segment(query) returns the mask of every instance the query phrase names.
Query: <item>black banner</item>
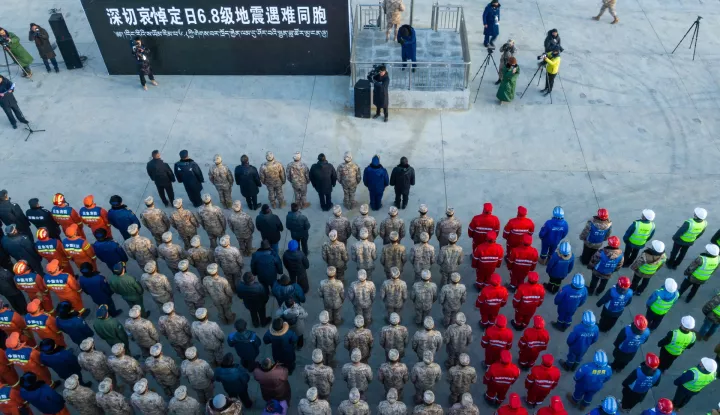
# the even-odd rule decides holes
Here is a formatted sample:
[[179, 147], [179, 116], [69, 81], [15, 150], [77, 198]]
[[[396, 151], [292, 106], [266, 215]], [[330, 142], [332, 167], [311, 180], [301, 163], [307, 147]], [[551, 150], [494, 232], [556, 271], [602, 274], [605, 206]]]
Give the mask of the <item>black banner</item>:
[[113, 75], [137, 74], [137, 68], [131, 44], [133, 38], [139, 35], [150, 50], [150, 61], [154, 74], [183, 75], [339, 75], [348, 73], [350, 54], [348, 0], [342, 0], [107, 0], [81, 0], [109, 73]]

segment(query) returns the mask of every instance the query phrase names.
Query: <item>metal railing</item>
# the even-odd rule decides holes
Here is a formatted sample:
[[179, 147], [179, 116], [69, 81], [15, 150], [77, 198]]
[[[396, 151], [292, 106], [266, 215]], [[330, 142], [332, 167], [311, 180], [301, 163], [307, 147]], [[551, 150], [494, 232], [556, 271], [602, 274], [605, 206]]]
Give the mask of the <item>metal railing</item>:
[[353, 23], [354, 35], [356, 30], [382, 30], [385, 26], [385, 14], [383, 10], [382, 3], [376, 4], [359, 4], [356, 8], [356, 12], [353, 16]]
[[463, 10], [462, 6], [450, 5], [439, 5], [438, 3], [434, 3], [432, 7], [431, 22], [431, 28], [436, 31], [441, 30], [446, 30], [459, 31], [460, 27], [460, 22], [463, 17]]

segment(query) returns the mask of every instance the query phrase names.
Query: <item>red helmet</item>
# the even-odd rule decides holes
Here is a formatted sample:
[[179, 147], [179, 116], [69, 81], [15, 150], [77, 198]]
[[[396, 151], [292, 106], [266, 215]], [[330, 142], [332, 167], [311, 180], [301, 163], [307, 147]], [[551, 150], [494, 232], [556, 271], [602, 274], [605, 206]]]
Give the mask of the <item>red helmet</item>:
[[608, 240], [608, 246], [612, 248], [619, 248], [620, 246], [620, 239], [616, 236], [611, 236]]
[[606, 220], [609, 218], [609, 214], [608, 210], [604, 208], [600, 208], [597, 212], [597, 217], [602, 220]]
[[535, 328], [542, 329], [545, 327], [545, 321], [543, 317], [539, 315], [535, 315], [533, 318], [533, 324]]
[[644, 331], [648, 326], [648, 322], [645, 316], [644, 316], [640, 314], [634, 317], [634, 326], [638, 329], [642, 331]]
[[538, 273], [534, 271], [530, 271], [529, 273], [528, 271], [528, 282], [532, 284], [538, 283], [539, 279], [539, 275]]
[[22, 275], [26, 274], [30, 272], [30, 268], [25, 260], [19, 260], [13, 267], [13, 272], [17, 275]]
[[53, 203], [55, 206], [59, 206], [65, 203], [65, 198], [63, 194], [59, 193], [58, 193], [54, 195], [53, 199]]
[[670, 399], [666, 398], [660, 398], [657, 403], [656, 407], [657, 411], [661, 413], [662, 414], [672, 414], [672, 413], [674, 409], [673, 403]]
[[[618, 280], [617, 286], [624, 289], [628, 289], [631, 285], [631, 282], [629, 278], [625, 276], [621, 276]], [[646, 326], [647, 326], [647, 321], [645, 322]]]
[[652, 353], [647, 353], [645, 357], [645, 364], [649, 367], [653, 369], [655, 369], [659, 367], [660, 361], [659, 357], [656, 354]]
[[39, 228], [36, 233], [36, 236], [38, 240], [43, 241], [47, 241], [49, 238], [48, 232], [46, 228], [42, 227], [44, 228]]

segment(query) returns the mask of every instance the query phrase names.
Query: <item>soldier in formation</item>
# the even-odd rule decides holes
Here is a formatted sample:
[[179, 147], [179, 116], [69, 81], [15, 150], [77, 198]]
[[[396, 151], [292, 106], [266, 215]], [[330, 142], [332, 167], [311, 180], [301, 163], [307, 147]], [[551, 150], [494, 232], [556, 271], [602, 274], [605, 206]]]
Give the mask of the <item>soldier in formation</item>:
[[367, 281], [367, 274], [365, 270], [358, 270], [358, 280], [351, 283], [347, 293], [347, 297], [354, 307], [355, 314], [363, 316], [366, 325], [369, 326], [372, 322], [372, 307], [376, 294], [376, 289], [375, 284], [371, 281]]
[[376, 247], [374, 243], [368, 240], [369, 232], [367, 228], [361, 228], [358, 234], [360, 240], [352, 246], [351, 253], [351, 259], [358, 264], [357, 265], [358, 270], [365, 270], [371, 277], [375, 267], [375, 260], [377, 257]]
[[200, 308], [196, 310], [195, 316], [197, 320], [192, 323], [191, 330], [193, 337], [204, 347], [205, 351], [213, 357], [214, 361], [214, 365], [218, 365], [222, 362], [225, 337], [224, 333], [217, 323], [208, 320], [208, 310], [204, 308]]
[[414, 401], [417, 405], [422, 402], [422, 395], [424, 391], [433, 389], [436, 383], [440, 380], [442, 373], [440, 366], [436, 363], [434, 363], [434, 353], [429, 350], [424, 352], [422, 360], [414, 365], [412, 369], [410, 378], [415, 388]]
[[243, 273], [244, 262], [243, 257], [239, 249], [230, 245], [230, 238], [227, 234], [220, 238], [220, 246], [216, 247], [214, 253], [216, 261], [231, 284], [231, 288], [234, 292], [237, 285], [242, 277]]
[[198, 216], [200, 224], [206, 231], [210, 240], [210, 247], [213, 251], [217, 245], [218, 239], [224, 234], [226, 227], [226, 219], [221, 208], [212, 204], [212, 197], [208, 194], [204, 194], [202, 198], [203, 205], [198, 208]]
[[443, 313], [443, 325], [448, 328], [453, 318], [458, 312], [467, 299], [467, 291], [465, 285], [460, 283], [461, 277], [459, 273], [453, 272], [450, 276], [450, 284], [442, 285], [439, 296], [439, 302], [442, 307]]
[[123, 247], [129, 258], [136, 260], [142, 270], [148, 262], [153, 261], [157, 259], [157, 249], [153, 243], [148, 238], [139, 235], [139, 228], [137, 224], [132, 224], [126, 229], [131, 238], [125, 240]]
[[343, 205], [346, 209], [354, 209], [356, 204], [355, 199], [356, 188], [362, 180], [360, 168], [357, 164], [352, 161], [352, 154], [349, 152], [345, 152], [344, 157], [344, 162], [337, 166], [337, 178], [343, 189], [344, 194]]
[[144, 201], [147, 209], [141, 213], [140, 218], [142, 225], [150, 231], [154, 238], [158, 246], [163, 242], [162, 235], [170, 230], [171, 224], [170, 220], [166, 213], [163, 210], [156, 207], [152, 196], [148, 196]]
[[233, 293], [229, 283], [226, 279], [218, 274], [218, 265], [214, 263], [207, 267], [207, 275], [203, 279], [203, 286], [218, 310], [223, 324], [230, 324], [234, 321], [236, 317], [235, 313], [231, 311]]
[[148, 357], [145, 361], [145, 366], [148, 371], [162, 387], [166, 396], [171, 397], [173, 393], [180, 385], [180, 372], [174, 359], [163, 354], [161, 343], [157, 343], [151, 347], [150, 352], [151, 357]]
[[364, 398], [366, 392], [369, 384], [373, 378], [373, 371], [369, 365], [361, 362], [362, 355], [360, 349], [354, 349], [351, 354], [351, 362], [346, 364], [342, 368], [342, 374], [343, 378], [347, 383], [349, 389], [356, 389], [361, 397]]
[[438, 240], [441, 248], [449, 244], [451, 235], [455, 234], [457, 239], [461, 235], [462, 227], [461, 223], [454, 217], [455, 209], [449, 206], [446, 210], [446, 217], [442, 219], [437, 223], [435, 231], [436, 237]]
[[173, 300], [172, 287], [168, 279], [165, 275], [158, 272], [157, 264], [154, 260], [150, 260], [145, 264], [144, 269], [145, 273], [141, 277], [140, 281], [143, 289], [151, 294], [151, 297], [160, 309], [165, 303]]
[[440, 268], [441, 276], [441, 281], [440, 285], [441, 287], [448, 283], [451, 275], [459, 270], [459, 268], [463, 261], [463, 250], [457, 243], [459, 234], [451, 233], [448, 237], [448, 244], [442, 246], [438, 257], [437, 262]]
[[335, 267], [329, 266], [327, 269], [327, 279], [321, 281], [318, 290], [319, 297], [323, 300], [323, 307], [329, 314], [331, 323], [337, 326], [342, 324], [341, 310], [345, 297], [345, 293], [343, 283], [335, 278], [336, 274]]
[[431, 351], [433, 354], [439, 352], [443, 342], [442, 336], [440, 332], [434, 329], [434, 321], [432, 317], [428, 316], [423, 321], [424, 330], [418, 330], [414, 335], [412, 341], [412, 348], [416, 353], [418, 357], [418, 360], [422, 359], [425, 351]]
[[384, 245], [382, 249], [380, 261], [381, 265], [383, 265], [387, 280], [391, 278], [391, 269], [394, 267], [398, 268], [401, 274], [403, 270], [404, 266], [407, 261], [406, 247], [399, 243], [400, 237], [397, 231], [391, 231], [388, 237], [389, 243]]
[[171, 232], [168, 231], [163, 233], [161, 237], [163, 243], [158, 245], [158, 254], [166, 263], [166, 264], [173, 274], [175, 274], [179, 272], [178, 262], [187, 258], [187, 254], [183, 248], [173, 242], [173, 236]]
[[379, 235], [383, 240], [383, 245], [389, 245], [392, 241], [391, 236], [392, 232], [397, 232], [398, 236], [398, 241], [402, 241], [405, 235], [405, 227], [403, 219], [398, 217], [398, 208], [394, 206], [390, 206], [388, 213], [388, 217], [380, 223], [379, 231]]
[[407, 407], [404, 402], [398, 400], [398, 391], [394, 388], [390, 388], [386, 394], [386, 400], [380, 402], [378, 406], [378, 415], [407, 415]]
[[191, 238], [190, 247], [187, 251], [188, 259], [189, 263], [198, 271], [198, 275], [207, 275], [207, 267], [214, 262], [214, 252], [206, 247], [201, 246], [200, 236], [196, 235]]
[[255, 225], [253, 219], [246, 213], [243, 210], [241, 201], [233, 201], [232, 208], [232, 212], [227, 221], [230, 229], [236, 237], [238, 243], [238, 247], [244, 256], [251, 256], [253, 251], [252, 244], [252, 237], [255, 230]]
[[326, 401], [329, 398], [332, 387], [335, 380], [334, 373], [332, 368], [323, 364], [323, 351], [320, 349], [314, 349], [312, 353], [313, 365], [306, 365], [304, 371], [304, 379], [306, 384], [311, 388], [315, 388], [319, 398]]
[[187, 387], [183, 385], [178, 387], [174, 392], [173, 396], [168, 405], [168, 413], [174, 415], [198, 415], [202, 414], [204, 409], [200, 403], [195, 399], [187, 394]]
[[214, 389], [214, 373], [210, 365], [204, 359], [198, 359], [196, 347], [190, 347], [185, 352], [185, 359], [181, 365], [181, 374], [188, 379], [189, 384], [196, 392], [198, 397], [198, 401], [203, 405], [213, 397]]
[[428, 243], [430, 236], [427, 232], [421, 232], [419, 236], [419, 241], [411, 248], [409, 260], [413, 267], [415, 275], [415, 281], [419, 281], [421, 278], [421, 274], [423, 270], [429, 270], [436, 260], [434, 247]]
[[266, 162], [262, 164], [259, 170], [259, 176], [261, 183], [265, 185], [268, 189], [268, 197], [272, 208], [283, 208], [286, 204], [283, 193], [282, 187], [286, 181], [286, 175], [285, 170], [282, 164], [276, 160], [273, 153], [269, 151], [266, 154]]
[[210, 167], [208, 174], [209, 181], [215, 186], [219, 194], [221, 203], [224, 207], [229, 209], [232, 204], [232, 187], [234, 183], [234, 178], [232, 173], [226, 165], [222, 163], [222, 157], [217, 153], [214, 158], [214, 165]]
[[200, 226], [198, 218], [195, 213], [183, 208], [183, 200], [179, 198], [173, 201], [173, 206], [177, 209], [170, 216], [170, 225], [175, 228], [183, 241], [185, 250], [190, 249], [192, 238], [197, 235], [197, 230]]
[[143, 378], [134, 384], [133, 389], [133, 393], [131, 397], [131, 405], [144, 415], [163, 415], [167, 413], [167, 405], [160, 395], [148, 389], [148, 380]]
[[318, 390], [314, 387], [312, 387], [307, 390], [305, 398], [301, 399], [298, 405], [298, 415], [331, 415], [332, 412], [328, 400], [320, 399], [318, 395]]
[[198, 276], [188, 270], [189, 268], [189, 261], [185, 259], [178, 262], [178, 271], [174, 276], [173, 282], [174, 281], [176, 289], [182, 296], [191, 314], [195, 313], [196, 309], [204, 306], [206, 292], [201, 280]]
[[350, 353], [358, 349], [361, 353], [361, 359], [362, 363], [367, 363], [369, 358], [374, 340], [372, 332], [365, 327], [364, 318], [360, 315], [356, 315], [354, 322], [355, 328], [349, 331], [344, 338], [344, 346]]
[[407, 328], [404, 326], [400, 325], [400, 316], [396, 313], [392, 313], [389, 318], [390, 324], [383, 327], [379, 334], [379, 344], [385, 351], [387, 357], [390, 350], [397, 350], [399, 354], [399, 358], [402, 359], [405, 354], [405, 349], [409, 341], [409, 336]]
[[311, 205], [307, 201], [307, 186], [310, 181], [310, 171], [307, 165], [302, 160], [302, 156], [300, 152], [296, 152], [293, 156], [293, 161], [286, 166], [287, 180], [291, 183], [294, 193], [294, 199], [301, 209], [309, 207]]
[[420, 236], [424, 232], [428, 234], [428, 239], [433, 236], [435, 225], [434, 219], [427, 215], [428, 211], [427, 205], [421, 204], [418, 209], [419, 215], [418, 217], [413, 219], [410, 224], [410, 237], [415, 245], [421, 242]]
[[349, 258], [346, 246], [344, 243], [338, 240], [338, 231], [333, 229], [328, 233], [329, 241], [324, 243], [322, 247], [322, 257], [326, 264], [335, 268], [336, 272], [336, 277], [340, 282], [344, 281], [344, 276]]
[[369, 406], [365, 400], [361, 396], [361, 392], [356, 388], [352, 388], [349, 393], [349, 399], [342, 401], [338, 408], [339, 415], [370, 415], [370, 411]]
[[96, 395], [96, 403], [106, 415], [133, 415], [133, 410], [126, 398], [121, 394], [113, 390], [113, 381], [106, 377], [98, 386], [98, 392]]
[[458, 363], [458, 359], [461, 354], [468, 352], [469, 346], [473, 342], [472, 328], [466, 324], [466, 315], [460, 312], [456, 314], [454, 323], [448, 327], [443, 338], [446, 344], [447, 359], [445, 363], [446, 368], [450, 368]]
[[347, 245], [347, 241], [351, 233], [351, 223], [347, 218], [342, 216], [342, 208], [338, 205], [333, 206], [333, 215], [335, 215], [328, 220], [325, 227], [325, 233], [329, 235], [331, 231], [335, 230], [336, 232], [337, 240], [342, 243]]
[[151, 321], [141, 317], [141, 308], [138, 306], [133, 306], [128, 313], [129, 317], [125, 322], [125, 329], [132, 340], [134, 340], [141, 350], [143, 358], [150, 355], [150, 348], [159, 341], [159, 334]]
[[443, 415], [444, 413], [443, 409], [439, 404], [435, 403], [435, 397], [433, 391], [428, 390], [423, 393], [423, 400], [421, 404], [415, 406], [413, 413], [415, 415]]
[[322, 311], [319, 316], [319, 324], [315, 324], [311, 330], [311, 346], [322, 351], [324, 363], [331, 367], [335, 367], [335, 357], [336, 349], [339, 343], [339, 334], [336, 326], [330, 323], [329, 313], [326, 311]]
[[429, 270], [423, 270], [421, 273], [421, 281], [416, 282], [413, 284], [410, 296], [415, 308], [415, 323], [419, 325], [424, 321], [425, 317], [429, 315], [432, 309], [432, 305], [437, 301], [438, 295], [437, 285], [431, 281], [431, 274]]
[[459, 356], [457, 365], [451, 367], [448, 371], [447, 381], [450, 385], [450, 403], [453, 404], [459, 402], [461, 394], [470, 392], [471, 385], [477, 382], [477, 376], [475, 368], [470, 365], [470, 360], [469, 355], [465, 353], [461, 353]]
[[89, 337], [82, 341], [80, 345], [80, 352], [78, 355], [78, 363], [82, 369], [88, 371], [95, 380], [99, 382], [108, 377], [113, 383], [116, 383], [116, 378], [114, 373], [108, 364], [105, 354], [97, 350], [95, 350], [93, 337]]
[[399, 352], [395, 349], [391, 349], [388, 353], [388, 362], [382, 363], [378, 371], [378, 380], [385, 388], [386, 394], [392, 388], [396, 389], [398, 395], [401, 399], [404, 386], [409, 381], [409, 372], [407, 366], [403, 363], [399, 362]]
[[408, 297], [407, 283], [400, 279], [400, 270], [396, 267], [391, 268], [391, 269], [391, 279], [384, 281], [381, 287], [380, 295], [385, 305], [387, 318], [388, 320], [392, 313], [399, 313]]
[[129, 385], [133, 385], [139, 380], [144, 377], [144, 371], [138, 361], [134, 358], [126, 354], [125, 346], [121, 343], [116, 343], [111, 349], [113, 356], [108, 357], [107, 364], [113, 371], [115, 375]]
[[80, 415], [103, 415], [102, 409], [98, 406], [95, 393], [88, 387], [80, 385], [78, 376], [74, 374], [64, 381], [64, 389], [62, 393], [65, 402], [75, 409]]
[[378, 234], [378, 230], [377, 223], [374, 217], [369, 216], [369, 206], [366, 204], [362, 204], [359, 209], [360, 215], [354, 218], [351, 224], [351, 232], [354, 237], [359, 240], [359, 233], [362, 228], [367, 229], [369, 234], [368, 239], [373, 241], [377, 238]]

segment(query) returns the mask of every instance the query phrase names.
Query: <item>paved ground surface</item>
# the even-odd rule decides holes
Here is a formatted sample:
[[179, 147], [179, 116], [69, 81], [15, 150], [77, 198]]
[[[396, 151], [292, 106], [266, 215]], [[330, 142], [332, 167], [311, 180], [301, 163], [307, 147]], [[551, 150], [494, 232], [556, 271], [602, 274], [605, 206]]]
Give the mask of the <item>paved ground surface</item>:
[[[477, 104], [468, 112], [391, 111], [390, 124], [354, 118], [344, 106], [348, 77], [157, 77], [161, 85], [143, 93], [135, 77], [108, 77], [79, 3], [74, 0], [4, 1], [1, 25], [25, 39], [29, 22], [46, 22], [49, 7], [62, 7], [80, 51], [90, 58], [86, 69], [45, 75], [43, 65], [36, 65], [33, 82], [17, 78], [17, 95], [24, 113], [45, 131], [23, 142], [25, 135], [0, 121], [2, 187], [22, 206], [33, 196], [50, 206], [53, 193], [62, 191], [76, 208], [89, 193], [105, 203], [112, 194], [119, 194], [137, 211], [146, 195], [156, 195], [143, 169], [152, 149], [160, 149], [171, 164], [183, 148], [206, 170], [217, 152], [233, 167], [245, 153], [258, 167], [266, 150], [272, 150], [284, 164], [300, 149], [310, 164], [321, 151], [336, 165], [348, 149], [363, 167], [376, 152], [389, 169], [404, 155], [416, 168], [417, 180], [408, 209], [400, 214], [409, 224], [420, 202], [430, 205], [430, 214], [439, 220], [446, 206], [453, 206], [465, 226], [486, 201], [492, 201], [504, 225], [518, 205], [526, 205], [539, 228], [555, 205], [563, 205], [571, 226], [570, 243], [578, 253], [582, 246], [577, 237], [585, 220], [600, 206], [609, 209], [618, 234], [647, 207], [657, 211], [657, 238], [671, 245], [671, 235], [696, 206], [708, 208], [710, 228], [676, 273], [663, 269], [650, 285], [657, 288], [666, 277], [682, 278], [681, 269], [694, 257], [717, 227], [720, 177], [717, 173], [720, 91], [719, 76], [720, 2], [633, 0], [619, 2], [620, 25], [611, 26], [608, 14], [598, 23], [589, 19], [599, 8], [597, 1], [514, 1], [503, 4], [500, 43], [510, 37], [517, 40], [521, 70], [517, 92], [529, 82], [547, 30], [558, 28], [566, 51], [552, 103], [532, 85], [525, 98], [498, 108], [491, 78], [481, 87]], [[314, 293], [325, 272], [319, 253], [326, 214], [320, 211], [312, 193], [313, 206], [305, 212], [311, 220], [310, 256], [312, 293], [306, 307], [314, 323], [321, 308]], [[657, 351], [656, 343], [665, 332], [676, 327], [681, 316], [691, 313], [701, 324], [701, 305], [713, 295], [718, 283], [711, 281], [692, 303], [679, 302], [641, 352]], [[714, 340], [681, 357], [637, 410], [652, 406], [655, 399], [673, 395], [672, 380], [704, 356], [713, 356]], [[483, 59], [481, 15], [484, 4], [463, 1], [475, 63]], [[704, 16], [696, 60], [692, 62], [687, 46], [669, 54], [698, 14]], [[648, 293], [634, 301], [611, 334], [602, 334], [597, 347], [610, 352], [617, 330], [643, 310]], [[682, 413], [704, 413], [714, 406], [717, 383], [693, 400]], [[551, 329], [550, 352], [560, 359], [565, 353], [565, 335]], [[348, 395], [339, 370], [331, 401], [334, 408]], [[430, 1], [419, 1], [414, 10], [420, 25], [429, 25]], [[464, 310], [474, 327], [479, 313], [473, 308], [475, 292], [471, 286]], [[630, 372], [629, 367], [598, 395], [620, 395], [620, 381]], [[305, 390], [300, 369], [292, 379], [294, 406]], [[374, 409], [382, 397], [382, 385], [372, 382], [368, 401]], [[476, 330], [471, 357], [477, 366], [485, 355], [479, 345], [480, 331]], [[485, 389], [480, 382], [471, 389], [484, 414], [493, 412], [480, 399]], [[574, 387], [570, 374], [565, 374], [556, 392], [563, 396]], [[556, 315], [551, 296], [539, 311], [550, 322]], [[341, 336], [351, 328], [352, 308], [346, 304]], [[413, 334], [412, 306], [408, 303], [401, 317]], [[444, 382], [436, 388], [439, 402], [447, 406], [448, 387]], [[371, 328], [377, 333], [382, 324], [383, 304], [373, 306], [378, 318]], [[474, 276], [467, 259], [461, 270], [469, 287]], [[394, 195], [387, 191], [384, 210], [373, 214], [381, 221]], [[370, 363], [376, 369], [384, 359], [377, 346]], [[310, 347], [300, 352], [298, 366], [309, 363]], [[459, 242], [469, 255], [470, 242], [464, 234]], [[240, 317], [248, 317], [240, 302], [233, 307]], [[337, 351], [341, 364], [350, 360], [345, 350]], [[417, 360], [411, 351], [404, 361], [411, 367]], [[523, 377], [511, 390], [524, 393]], [[368, 202], [367, 191], [360, 189], [358, 200]], [[339, 186], [333, 194], [335, 202], [343, 200]], [[412, 388], [409, 384], [404, 397], [409, 405]], [[437, 321], [442, 317], [439, 306], [432, 311]], [[260, 399], [258, 387], [253, 383], [252, 396]], [[160, 314], [148, 298], [155, 319]], [[141, 275], [135, 262], [129, 271]], [[373, 278], [379, 284], [383, 275], [379, 272]], [[403, 277], [412, 280], [409, 268]], [[445, 360], [444, 350], [435, 359]], [[502, 312], [513, 315], [509, 305]], [[259, 200], [267, 200], [264, 188]], [[277, 212], [284, 220], [286, 209]], [[640, 362], [640, 353], [630, 367]]]

